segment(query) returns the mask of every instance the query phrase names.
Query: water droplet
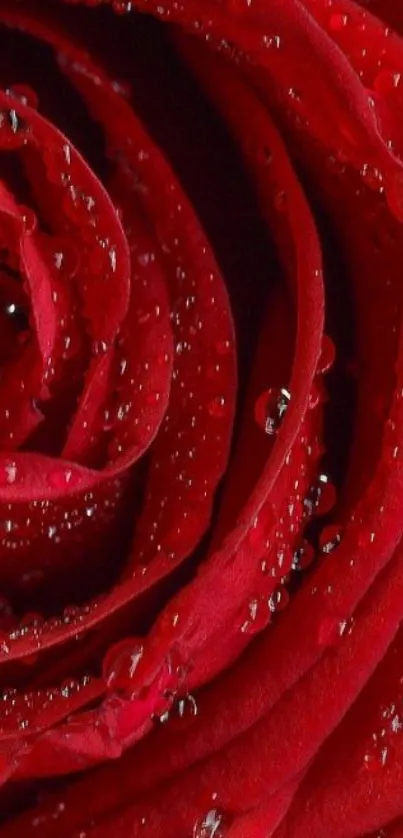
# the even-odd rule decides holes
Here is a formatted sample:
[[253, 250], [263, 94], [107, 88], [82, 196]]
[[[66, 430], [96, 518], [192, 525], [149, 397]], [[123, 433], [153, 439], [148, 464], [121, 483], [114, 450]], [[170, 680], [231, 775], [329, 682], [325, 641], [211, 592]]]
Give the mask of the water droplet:
[[305, 569], [311, 565], [314, 559], [315, 554], [313, 546], [306, 540], [304, 540], [298, 549], [294, 552], [293, 559], [292, 569], [295, 571], [301, 571]]
[[348, 625], [348, 620], [332, 615], [328, 615], [321, 620], [319, 627], [318, 637], [319, 645], [324, 646], [333, 646], [338, 644], [345, 633]]
[[217, 352], [217, 354], [221, 355], [225, 355], [229, 353], [231, 349], [231, 341], [229, 340], [220, 340], [215, 344], [215, 348]]
[[314, 409], [320, 402], [321, 392], [318, 386], [313, 382], [309, 395], [308, 406], [310, 410]]
[[137, 668], [144, 654], [144, 647], [141, 641], [134, 638], [129, 638], [116, 645], [108, 652], [104, 661], [103, 674], [108, 686], [113, 686], [114, 689], [120, 689], [130, 692], [131, 683], [134, 677]]
[[208, 412], [212, 417], [217, 418], [223, 418], [227, 415], [228, 409], [226, 403], [225, 397], [217, 397], [208, 404]]
[[272, 35], [263, 35], [262, 39], [262, 43], [265, 49], [279, 49], [281, 46], [281, 37], [276, 34]]
[[383, 190], [382, 184], [383, 182], [383, 177], [382, 173], [379, 168], [373, 166], [365, 162], [361, 167], [360, 173], [363, 180], [368, 186], [370, 188], [376, 190]]
[[198, 712], [198, 706], [196, 700], [192, 695], [188, 694], [183, 698], [179, 699], [176, 703], [176, 711], [178, 716], [182, 719], [197, 716]]
[[21, 336], [29, 331], [29, 322], [27, 314], [23, 307], [14, 301], [8, 301], [4, 306], [3, 310], [5, 315], [13, 324], [20, 334]]
[[112, 7], [115, 13], [122, 15], [129, 14], [132, 10], [133, 7], [132, 0], [113, 0]]
[[285, 576], [289, 573], [292, 568], [293, 562], [293, 555], [290, 546], [287, 544], [283, 544], [278, 547], [276, 557], [277, 561], [275, 571], [277, 576]]
[[95, 356], [100, 356], [104, 354], [108, 351], [109, 346], [107, 342], [103, 340], [94, 340], [92, 346], [92, 351]]
[[36, 230], [37, 226], [37, 218], [34, 211], [28, 207], [20, 204], [19, 210], [22, 220], [24, 228], [24, 232], [28, 235], [30, 235]]
[[275, 613], [284, 609], [288, 603], [289, 599], [289, 595], [286, 589], [282, 586], [278, 586], [275, 590], [270, 596], [268, 601], [268, 605], [270, 612]]
[[17, 466], [15, 462], [9, 462], [0, 467], [0, 481], [9, 484], [7, 485], [12, 485], [16, 481], [17, 475]]
[[349, 19], [347, 14], [336, 13], [331, 15], [329, 23], [330, 27], [333, 31], [340, 31], [346, 27]]
[[54, 470], [49, 474], [48, 479], [49, 485], [57, 489], [63, 489], [67, 487], [73, 488], [75, 486], [80, 482], [80, 473], [73, 471], [71, 468], [67, 467]]
[[55, 267], [65, 279], [72, 278], [77, 273], [80, 262], [78, 251], [72, 243], [60, 238], [53, 251], [51, 258]]
[[369, 772], [374, 773], [385, 768], [389, 757], [390, 749], [383, 735], [375, 732], [372, 736], [372, 741], [370, 746], [364, 757], [364, 766]]
[[38, 98], [36, 93], [30, 86], [23, 84], [16, 84], [11, 86], [7, 89], [6, 93], [20, 102], [24, 105], [37, 109], [38, 105]]
[[339, 527], [335, 525], [331, 525], [324, 528], [320, 536], [319, 540], [320, 548], [322, 553], [329, 554], [337, 548], [341, 542], [342, 535]]
[[286, 193], [282, 190], [280, 190], [276, 195], [274, 199], [274, 205], [277, 211], [282, 213], [286, 210], [287, 206], [287, 197]]
[[335, 360], [336, 354], [336, 349], [335, 345], [333, 341], [328, 335], [324, 335], [322, 341], [321, 353], [318, 361], [317, 368], [317, 373], [323, 374], [329, 370], [333, 365]]
[[230, 12], [235, 13], [242, 13], [247, 9], [251, 7], [253, 0], [227, 0], [227, 6]]
[[241, 633], [250, 635], [255, 634], [262, 630], [267, 625], [269, 618], [269, 613], [263, 607], [264, 604], [260, 598], [254, 598], [249, 602], [247, 610], [246, 616], [241, 625]]
[[373, 86], [375, 91], [383, 96], [390, 94], [394, 90], [399, 87], [402, 77], [401, 73], [386, 69], [381, 69], [375, 78]]
[[0, 146], [4, 148], [13, 149], [21, 147], [27, 140], [28, 127], [26, 121], [20, 116], [15, 108], [0, 111]]
[[265, 145], [257, 149], [257, 158], [259, 163], [264, 166], [268, 166], [272, 163], [273, 159], [273, 155], [270, 146]]
[[193, 838], [224, 838], [224, 815], [217, 809], [210, 809], [207, 813], [197, 820], [193, 828]]
[[316, 515], [321, 516], [327, 514], [334, 506], [336, 502], [336, 489], [326, 473], [321, 473], [318, 477], [316, 484], [312, 486], [304, 500], [304, 508], [308, 516]]
[[278, 432], [285, 415], [291, 399], [291, 395], [287, 389], [283, 388], [279, 389], [271, 388], [261, 395], [257, 400], [255, 404], [255, 417], [257, 422], [265, 431], [269, 436], [273, 436]]

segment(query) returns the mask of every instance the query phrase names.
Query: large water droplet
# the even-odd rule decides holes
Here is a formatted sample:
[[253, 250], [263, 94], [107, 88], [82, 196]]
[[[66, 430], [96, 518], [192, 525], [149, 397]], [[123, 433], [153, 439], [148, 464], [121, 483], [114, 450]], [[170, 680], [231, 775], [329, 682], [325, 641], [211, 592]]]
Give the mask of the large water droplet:
[[130, 691], [131, 684], [138, 666], [144, 654], [144, 647], [141, 641], [135, 638], [131, 638], [123, 641], [109, 651], [104, 661], [103, 674], [108, 686], [126, 691]]
[[326, 514], [334, 507], [336, 500], [336, 489], [326, 473], [320, 473], [316, 482], [310, 489], [304, 500], [304, 508], [308, 516], [316, 515], [321, 516]]
[[269, 436], [273, 436], [278, 432], [287, 410], [291, 399], [291, 395], [287, 389], [283, 388], [279, 389], [271, 388], [260, 395], [255, 404], [255, 417], [257, 422]]

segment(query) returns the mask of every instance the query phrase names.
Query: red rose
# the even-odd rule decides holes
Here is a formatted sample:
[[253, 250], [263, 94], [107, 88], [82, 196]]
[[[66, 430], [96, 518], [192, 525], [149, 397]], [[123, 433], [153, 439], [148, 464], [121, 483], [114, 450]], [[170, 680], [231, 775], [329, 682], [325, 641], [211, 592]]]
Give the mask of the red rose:
[[87, 1], [91, 9], [44, 0], [0, 0], [0, 299], [1, 303], [0, 372], [0, 665], [0, 838], [268, 838], [396, 838], [403, 835], [403, 631], [403, 501], [403, 345], [401, 341], [403, 238], [403, 11], [389, 0], [146, 0]]

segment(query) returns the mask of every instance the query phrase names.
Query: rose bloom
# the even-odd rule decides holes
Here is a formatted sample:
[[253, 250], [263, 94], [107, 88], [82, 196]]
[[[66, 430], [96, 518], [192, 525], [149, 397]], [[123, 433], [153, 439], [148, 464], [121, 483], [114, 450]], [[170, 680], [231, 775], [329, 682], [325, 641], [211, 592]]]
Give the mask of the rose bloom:
[[91, 0], [0, 0], [0, 838], [403, 838], [403, 828], [403, 460], [403, 8], [397, 0]]

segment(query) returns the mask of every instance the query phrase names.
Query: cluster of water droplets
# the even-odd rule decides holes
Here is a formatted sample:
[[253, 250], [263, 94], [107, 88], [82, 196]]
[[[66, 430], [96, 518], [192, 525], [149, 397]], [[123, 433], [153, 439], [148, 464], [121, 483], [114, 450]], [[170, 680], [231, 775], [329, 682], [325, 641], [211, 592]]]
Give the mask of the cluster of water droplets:
[[[190, 694], [186, 694], [181, 697], [174, 697], [171, 705], [158, 714], [155, 714], [153, 718], [158, 724], [166, 725], [169, 723], [170, 729], [173, 726], [183, 729], [185, 725], [190, 724], [195, 719], [199, 712], [199, 708], [196, 697]], [[171, 698], [168, 692], [165, 698]]]
[[399, 697], [397, 699], [380, 708], [379, 713], [378, 721], [367, 742], [363, 759], [363, 767], [372, 773], [384, 769], [393, 755], [394, 748], [397, 737], [402, 735], [403, 731], [403, 706]]
[[14, 729], [16, 728], [20, 731], [29, 733], [33, 725], [37, 723], [39, 717], [54, 705], [58, 701], [63, 700], [67, 702], [76, 699], [79, 694], [90, 686], [91, 678], [88, 674], [78, 678], [67, 679], [58, 686], [35, 691], [21, 692], [14, 688], [4, 689], [0, 694], [0, 723], [3, 730], [10, 726]]
[[0, 620], [0, 656], [4, 658], [12, 657], [14, 650], [22, 641], [26, 650], [26, 655], [24, 659], [28, 663], [34, 663], [36, 659], [36, 652], [40, 651], [44, 642], [57, 631], [64, 633], [68, 628], [78, 640], [81, 629], [86, 626], [88, 620], [96, 611], [99, 605], [98, 600], [82, 605], [73, 605], [67, 606], [57, 615], [47, 618], [38, 612], [28, 612], [22, 617], [16, 617], [9, 602], [4, 598], [1, 603]]
[[[306, 570], [311, 566], [318, 551], [324, 558], [334, 552], [342, 541], [343, 533], [342, 528], [334, 523], [326, 523], [326, 518], [335, 506], [337, 500], [335, 487], [327, 471], [321, 470], [301, 500], [292, 498], [289, 505], [291, 520], [298, 504], [302, 503], [302, 518], [303, 530], [301, 540], [295, 547], [291, 547], [293, 524], [289, 526], [290, 541], [278, 542], [276, 566], [270, 570], [270, 576], [279, 577], [279, 581], [269, 596], [267, 603], [262, 603], [263, 597], [256, 597], [249, 602], [248, 611], [241, 626], [243, 632], [251, 633], [261, 630], [267, 623], [266, 604], [273, 615], [286, 605], [288, 598], [288, 584], [291, 579], [296, 584], [295, 574]], [[255, 403], [255, 417], [260, 427], [270, 436], [278, 434], [291, 400], [291, 393], [284, 388], [266, 390]], [[330, 610], [328, 617], [324, 619], [319, 631], [319, 644], [332, 645], [352, 629], [352, 624], [341, 616], [333, 615]], [[335, 359], [335, 347], [333, 341], [325, 334], [322, 343], [322, 350], [317, 367], [317, 375], [321, 376], [331, 368]], [[300, 442], [304, 443], [311, 456], [314, 452], [314, 444], [310, 443], [307, 435], [302, 435]], [[269, 570], [266, 559], [262, 559], [262, 570], [266, 575]], [[319, 389], [317, 399], [309, 404], [310, 409], [317, 406], [320, 400]], [[290, 463], [291, 453], [286, 460], [286, 465]], [[319, 527], [319, 536], [314, 533]], [[324, 518], [324, 526], [319, 526]]]

